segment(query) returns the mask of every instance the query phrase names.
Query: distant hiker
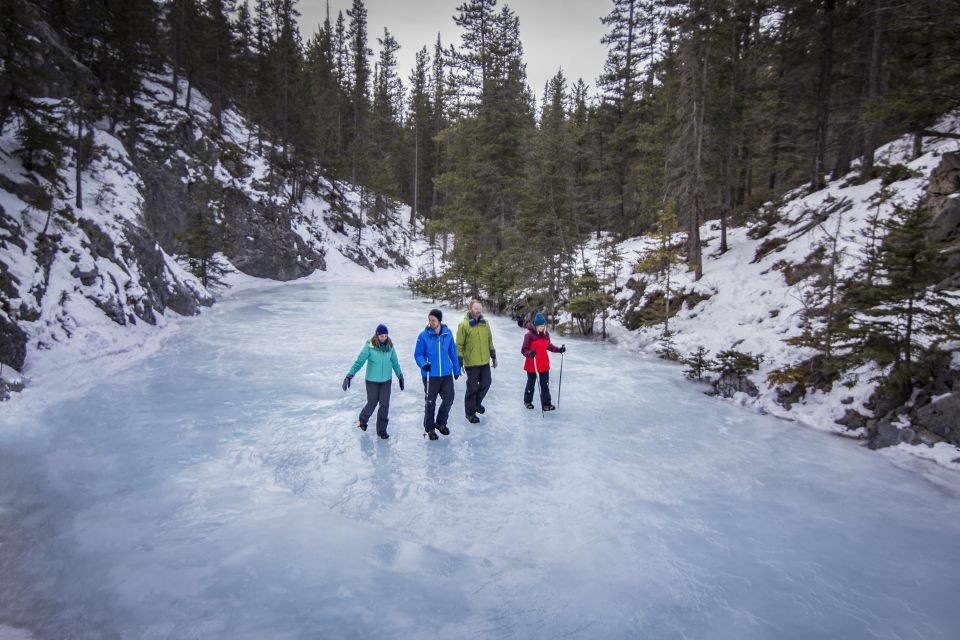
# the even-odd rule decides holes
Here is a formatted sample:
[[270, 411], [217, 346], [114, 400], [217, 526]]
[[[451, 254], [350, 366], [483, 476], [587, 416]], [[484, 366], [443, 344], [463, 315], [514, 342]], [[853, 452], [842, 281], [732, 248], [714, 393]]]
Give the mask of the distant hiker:
[[360, 412], [358, 428], [366, 432], [369, 420], [374, 410], [378, 406], [376, 429], [380, 439], [388, 439], [387, 425], [393, 373], [395, 372], [398, 378], [400, 390], [404, 391], [404, 379], [392, 341], [389, 336], [388, 328], [380, 323], [371, 339], [365, 344], [351, 369], [343, 381], [342, 387], [345, 392], [348, 388], [354, 375], [366, 364], [365, 379], [366, 383], [367, 403]]
[[467, 376], [466, 391], [464, 401], [466, 417], [470, 423], [479, 423], [480, 419], [475, 415], [486, 413], [482, 403], [491, 385], [491, 362], [494, 369], [498, 365], [489, 322], [482, 316], [483, 306], [479, 300], [473, 299], [467, 314], [459, 324], [456, 336], [456, 344], [461, 368], [465, 368]]
[[[448, 417], [455, 395], [453, 381], [461, 375], [454, 336], [448, 327], [442, 323], [442, 311], [433, 308], [428, 315], [428, 325], [419, 335], [415, 348], [414, 357], [421, 370], [425, 393], [425, 401], [424, 430], [431, 440], [437, 440], [436, 430], [445, 436], [450, 434], [447, 424]], [[438, 394], [441, 399], [440, 409], [436, 411], [436, 401]]]
[[537, 313], [532, 323], [527, 325], [528, 330], [524, 337], [520, 353], [525, 357], [524, 368], [528, 377], [524, 394], [524, 403], [527, 409], [534, 409], [532, 401], [538, 375], [540, 383], [540, 397], [542, 411], [551, 411], [555, 409], [551, 401], [549, 386], [549, 376], [550, 362], [548, 352], [565, 353], [566, 349], [564, 345], [559, 348], [552, 344], [549, 334], [546, 329], [546, 321], [542, 313]]

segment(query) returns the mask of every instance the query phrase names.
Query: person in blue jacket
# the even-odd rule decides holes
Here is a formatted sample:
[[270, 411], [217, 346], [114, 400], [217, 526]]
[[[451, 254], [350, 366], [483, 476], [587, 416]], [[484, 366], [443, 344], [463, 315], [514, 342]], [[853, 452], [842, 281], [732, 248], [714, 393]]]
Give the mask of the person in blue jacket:
[[[425, 392], [425, 403], [424, 428], [427, 436], [432, 440], [438, 440], [437, 431], [446, 436], [450, 433], [447, 425], [448, 415], [453, 403], [455, 394], [453, 381], [461, 376], [461, 371], [457, 355], [455, 337], [448, 327], [442, 323], [442, 311], [433, 308], [428, 315], [428, 325], [418, 337], [414, 352], [414, 357], [421, 371]], [[440, 409], [436, 411], [436, 401], [438, 394], [441, 399]]]
[[365, 344], [342, 384], [343, 391], [347, 391], [354, 376], [366, 363], [366, 371], [365, 375], [367, 402], [360, 413], [358, 426], [362, 431], [366, 431], [368, 422], [374, 410], [378, 406], [376, 429], [380, 439], [388, 439], [387, 426], [393, 374], [397, 376], [401, 392], [404, 388], [404, 379], [392, 341], [389, 336], [388, 328], [380, 323], [371, 339]]

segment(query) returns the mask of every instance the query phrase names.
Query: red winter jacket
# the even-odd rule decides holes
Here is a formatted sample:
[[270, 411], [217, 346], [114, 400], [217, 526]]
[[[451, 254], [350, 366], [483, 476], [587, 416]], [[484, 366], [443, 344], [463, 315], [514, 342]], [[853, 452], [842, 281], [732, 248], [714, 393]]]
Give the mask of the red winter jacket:
[[524, 366], [524, 370], [529, 373], [534, 373], [534, 359], [526, 356], [532, 348], [536, 353], [536, 373], [542, 373], [550, 370], [550, 363], [548, 351], [559, 353], [560, 349], [551, 343], [549, 333], [546, 329], [543, 333], [538, 333], [533, 324], [528, 323], [527, 328], [528, 330], [524, 337], [521, 349], [521, 353], [525, 356]]

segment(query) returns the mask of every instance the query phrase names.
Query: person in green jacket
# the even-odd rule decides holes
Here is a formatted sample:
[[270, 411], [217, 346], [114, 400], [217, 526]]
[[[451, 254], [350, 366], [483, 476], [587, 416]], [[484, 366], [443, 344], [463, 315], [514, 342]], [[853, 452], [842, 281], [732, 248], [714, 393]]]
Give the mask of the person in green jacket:
[[379, 405], [376, 427], [378, 436], [382, 439], [388, 439], [387, 427], [389, 406], [393, 373], [397, 374], [400, 390], [404, 391], [404, 379], [392, 341], [389, 336], [388, 328], [380, 323], [369, 343], [365, 344], [351, 369], [344, 379], [342, 385], [344, 392], [349, 388], [353, 377], [366, 363], [365, 379], [366, 383], [367, 403], [360, 412], [358, 428], [366, 432], [368, 422], [375, 408]]
[[467, 381], [464, 403], [467, 421], [471, 423], [480, 423], [479, 414], [483, 414], [485, 409], [482, 403], [491, 385], [491, 363], [493, 368], [497, 367], [496, 353], [489, 323], [482, 315], [483, 305], [479, 300], [473, 299], [470, 304], [469, 311], [458, 327], [456, 338], [456, 346], [461, 367], [466, 369]]

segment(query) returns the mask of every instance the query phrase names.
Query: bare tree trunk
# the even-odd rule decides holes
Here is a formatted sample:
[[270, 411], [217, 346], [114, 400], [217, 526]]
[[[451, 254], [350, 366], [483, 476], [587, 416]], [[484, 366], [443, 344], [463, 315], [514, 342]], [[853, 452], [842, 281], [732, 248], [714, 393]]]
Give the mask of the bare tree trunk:
[[[873, 11], [872, 39], [868, 80], [868, 99], [873, 100], [880, 95], [882, 51], [883, 14], [883, 0], [874, 0]], [[861, 178], [869, 178], [873, 172], [875, 160], [875, 151], [879, 144], [879, 126], [875, 123], [871, 123], [867, 129], [865, 137], [865, 146], [861, 171]]]
[[83, 142], [84, 134], [83, 128], [84, 120], [84, 113], [85, 91], [81, 88], [77, 103], [77, 116], [76, 120], [77, 130], [75, 157], [75, 205], [77, 209], [83, 209], [82, 180], [82, 166], [85, 161], [83, 154], [84, 148]]
[[810, 187], [812, 192], [821, 189], [825, 186], [824, 177], [826, 173], [826, 155], [827, 135], [829, 126], [830, 98], [832, 84], [833, 64], [833, 24], [836, 0], [823, 0], [823, 15], [820, 27], [820, 67], [817, 97], [817, 113]]

